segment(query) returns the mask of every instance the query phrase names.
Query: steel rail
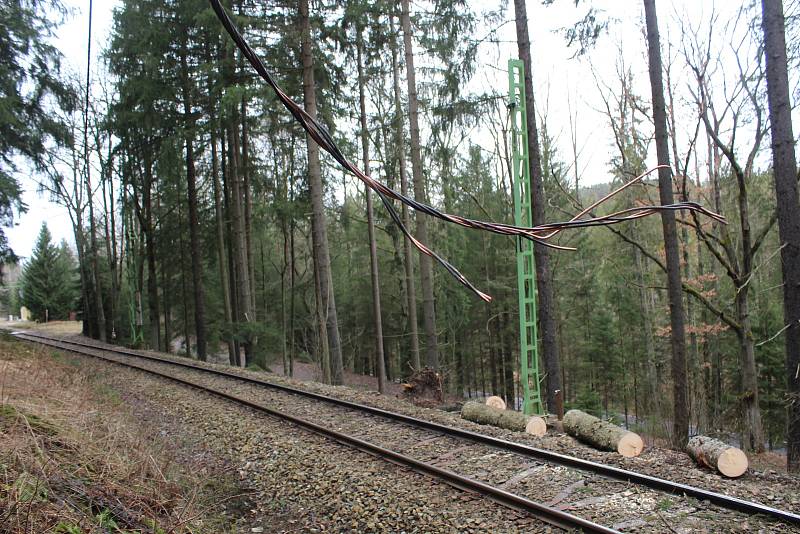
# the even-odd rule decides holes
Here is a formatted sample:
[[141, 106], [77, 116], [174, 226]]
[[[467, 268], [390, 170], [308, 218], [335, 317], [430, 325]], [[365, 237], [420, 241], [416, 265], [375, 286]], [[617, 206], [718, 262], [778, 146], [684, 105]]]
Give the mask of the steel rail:
[[[565, 530], [579, 529], [585, 532], [608, 534], [621, 534], [618, 531], [568, 513], [531, 500], [519, 495], [416, 459], [369, 442], [286, 413], [224, 391], [131, 363], [88, 352], [87, 349], [103, 352], [120, 352], [112, 349], [25, 333], [13, 333], [20, 339], [79, 354], [92, 357], [168, 379], [183, 385], [188, 386], [292, 423], [307, 430], [363, 452], [409, 468], [419, 473], [430, 476], [458, 489], [475, 492], [514, 510], [525, 512], [549, 524]], [[64, 345], [74, 345], [82, 349], [69, 347]], [[161, 360], [158, 358], [144, 358], [148, 359]]]
[[751, 515], [764, 515], [795, 525], [800, 525], [800, 515], [792, 512], [685, 484], [550, 451], [458, 428], [452, 427], [375, 407], [356, 403], [255, 378], [243, 376], [229, 371], [213, 369], [194, 363], [182, 362], [150, 355], [127, 349], [111, 348], [69, 340], [53, 338], [26, 332], [26, 336], [84, 347], [94, 348], [193, 369], [250, 383], [322, 401], [405, 423], [409, 425], [434, 431], [537, 459], [598, 474], [602, 476], [678, 495], [683, 495], [710, 502], [723, 508]]

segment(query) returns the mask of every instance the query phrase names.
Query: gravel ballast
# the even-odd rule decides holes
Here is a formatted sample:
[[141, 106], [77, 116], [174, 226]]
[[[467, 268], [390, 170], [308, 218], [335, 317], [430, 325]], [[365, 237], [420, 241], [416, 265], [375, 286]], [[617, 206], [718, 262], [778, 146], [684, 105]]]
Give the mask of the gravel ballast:
[[[627, 531], [658, 532], [733, 531], [748, 530], [787, 532], [786, 525], [745, 516], [691, 499], [684, 499], [526, 458], [334, 406], [250, 384], [157, 363], [138, 361], [138, 365], [147, 366], [257, 401], [431, 463], [485, 481], [543, 503], [558, 506], [576, 515]], [[309, 486], [328, 488], [324, 495], [314, 498], [310, 510], [320, 506], [329, 511], [322, 515], [338, 529], [352, 528], [361, 531], [414, 530], [414, 526], [401, 526], [400, 518], [427, 517], [416, 514], [418, 503], [410, 506], [415, 512], [389, 513], [380, 506], [388, 498], [396, 504], [419, 495], [420, 488], [435, 487], [441, 492], [457, 494], [438, 502], [458, 502], [464, 504], [487, 501], [451, 489], [403, 469], [392, 467], [393, 477], [382, 472], [388, 468], [376, 468], [374, 459], [295, 428], [287, 442], [274, 432], [243, 438], [244, 455], [226, 445], [223, 452], [244, 462], [240, 468], [250, 481], [262, 481], [282, 488], [267, 495], [276, 500], [309, 496]], [[454, 414], [423, 408], [368, 392], [311, 383], [298, 383], [273, 375], [204, 364], [253, 377], [304, 389], [425, 419], [690, 484], [797, 512], [800, 508], [798, 479], [784, 474], [754, 471], [735, 481], [720, 480], [716, 474], [697, 469], [685, 455], [661, 449], [647, 449], [639, 458], [627, 459], [587, 448], [564, 434], [552, 433], [540, 438], [469, 423]], [[232, 405], [184, 387], [157, 388], [164, 394], [182, 395], [218, 414], [223, 428], [238, 428], [246, 435], [254, 432], [229, 422]], [[469, 522], [461, 509], [450, 516], [440, 505], [433, 508], [444, 531], [468, 531]], [[475, 517], [477, 532], [487, 525], [493, 525], [492, 531], [514, 531], [521, 528], [519, 515], [498, 530], [497, 518], [515, 513], [491, 503], [499, 515], [487, 523], [486, 514]], [[234, 439], [226, 430], [219, 435], [216, 415], [211, 423], [209, 444]], [[367, 509], [375, 520], [348, 526], [346, 516]], [[306, 454], [295, 449], [313, 448], [316, 462], [305, 463]], [[374, 478], [391, 481], [386, 489], [375, 485]], [[405, 494], [400, 480], [415, 479]], [[124, 371], [141, 381], [144, 375], [135, 371]], [[186, 405], [184, 414], [191, 420], [192, 409]], [[323, 474], [308, 472], [311, 465]], [[184, 405], [168, 403], [169, 410]], [[365, 483], [371, 491], [361, 495]], [[227, 409], [207, 407], [227, 404]], [[261, 416], [249, 415], [267, 421], [275, 421]], [[335, 475], [333, 482], [327, 479], [328, 474]], [[268, 460], [262, 456], [268, 450]]]
[[188, 434], [198, 450], [226, 457], [250, 492], [249, 499], [254, 507], [246, 512], [255, 532], [275, 532], [274, 519], [286, 516], [287, 532], [552, 532], [551, 528], [525, 515], [510, 510], [480, 496], [460, 491], [422, 475], [344, 446], [271, 417], [260, 415], [233, 403], [157, 377], [76, 356], [89, 371], [103, 374], [111, 387], [120, 392], [121, 398], [166, 433], [179, 433], [182, 440]]

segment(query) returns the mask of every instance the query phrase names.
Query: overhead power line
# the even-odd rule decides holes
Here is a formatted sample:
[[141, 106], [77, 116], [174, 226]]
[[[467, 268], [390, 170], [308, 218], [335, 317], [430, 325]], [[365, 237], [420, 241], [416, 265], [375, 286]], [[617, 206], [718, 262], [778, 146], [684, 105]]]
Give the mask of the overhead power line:
[[581, 218], [598, 205], [632, 184], [642, 179], [647, 173], [621, 187], [588, 208], [569, 221], [552, 223], [531, 227], [522, 227], [508, 224], [477, 220], [443, 212], [429, 205], [402, 194], [367, 175], [344, 155], [325, 127], [288, 96], [277, 83], [261, 60], [238, 30], [219, 0], [208, 0], [220, 21], [241, 52], [255, 70], [272, 88], [279, 99], [315, 142], [328, 153], [346, 170], [361, 180], [368, 187], [377, 193], [393, 221], [400, 229], [406, 238], [422, 253], [434, 258], [457, 280], [486, 302], [490, 302], [493, 297], [480, 291], [455, 267], [427, 246], [416, 239], [405, 226], [390, 199], [404, 203], [416, 211], [460, 226], [487, 231], [502, 235], [519, 236], [549, 247], [565, 250], [573, 250], [548, 242], [563, 229], [611, 225], [647, 216], [664, 210], [695, 210], [724, 223], [724, 218], [693, 202], [684, 202], [668, 205], [638, 206], [600, 217]]

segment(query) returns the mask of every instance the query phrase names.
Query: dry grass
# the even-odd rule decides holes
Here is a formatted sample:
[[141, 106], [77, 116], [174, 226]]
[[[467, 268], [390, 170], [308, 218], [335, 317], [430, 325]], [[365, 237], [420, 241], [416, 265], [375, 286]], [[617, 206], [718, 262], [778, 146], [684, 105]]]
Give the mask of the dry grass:
[[1, 335], [0, 340], [0, 532], [18, 533], [139, 532], [165, 533], [178, 532], [215, 532], [227, 529], [223, 524], [215, 524], [204, 511], [218, 495], [209, 495], [207, 482], [192, 477], [191, 473], [200, 473], [175, 455], [167, 441], [160, 436], [148, 435], [130, 416], [114, 391], [103, 387], [75, 365], [74, 361], [59, 356], [51, 351], [18, 342]]

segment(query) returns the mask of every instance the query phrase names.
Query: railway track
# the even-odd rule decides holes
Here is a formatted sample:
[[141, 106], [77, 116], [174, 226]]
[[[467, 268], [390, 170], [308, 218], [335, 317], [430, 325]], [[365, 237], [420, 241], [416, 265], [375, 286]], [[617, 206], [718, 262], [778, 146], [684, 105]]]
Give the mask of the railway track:
[[[203, 390], [287, 421], [360, 450], [403, 465], [457, 487], [484, 495], [506, 506], [528, 513], [559, 528], [578, 529], [589, 532], [616, 532], [616, 530], [566, 512], [556, 506], [567, 497], [562, 493], [548, 494], [548, 488], [579, 487], [584, 498], [571, 508], [580, 509], [582, 503], [602, 502], [603, 495], [626, 495], [669, 494], [690, 497], [749, 516], [758, 515], [789, 525], [800, 526], [800, 515], [787, 511], [695, 487], [557, 453], [377, 408], [197, 364], [190, 361], [178, 361], [130, 350], [24, 332], [14, 334], [22, 339], [128, 366]], [[647, 527], [634, 511], [634, 519], [615, 523], [633, 527]], [[594, 516], [605, 516], [601, 509], [592, 511]], [[322, 425], [315, 422], [322, 419], [330, 424]], [[133, 363], [130, 358], [137, 358], [140, 364]], [[535, 500], [525, 495], [537, 495]]]

